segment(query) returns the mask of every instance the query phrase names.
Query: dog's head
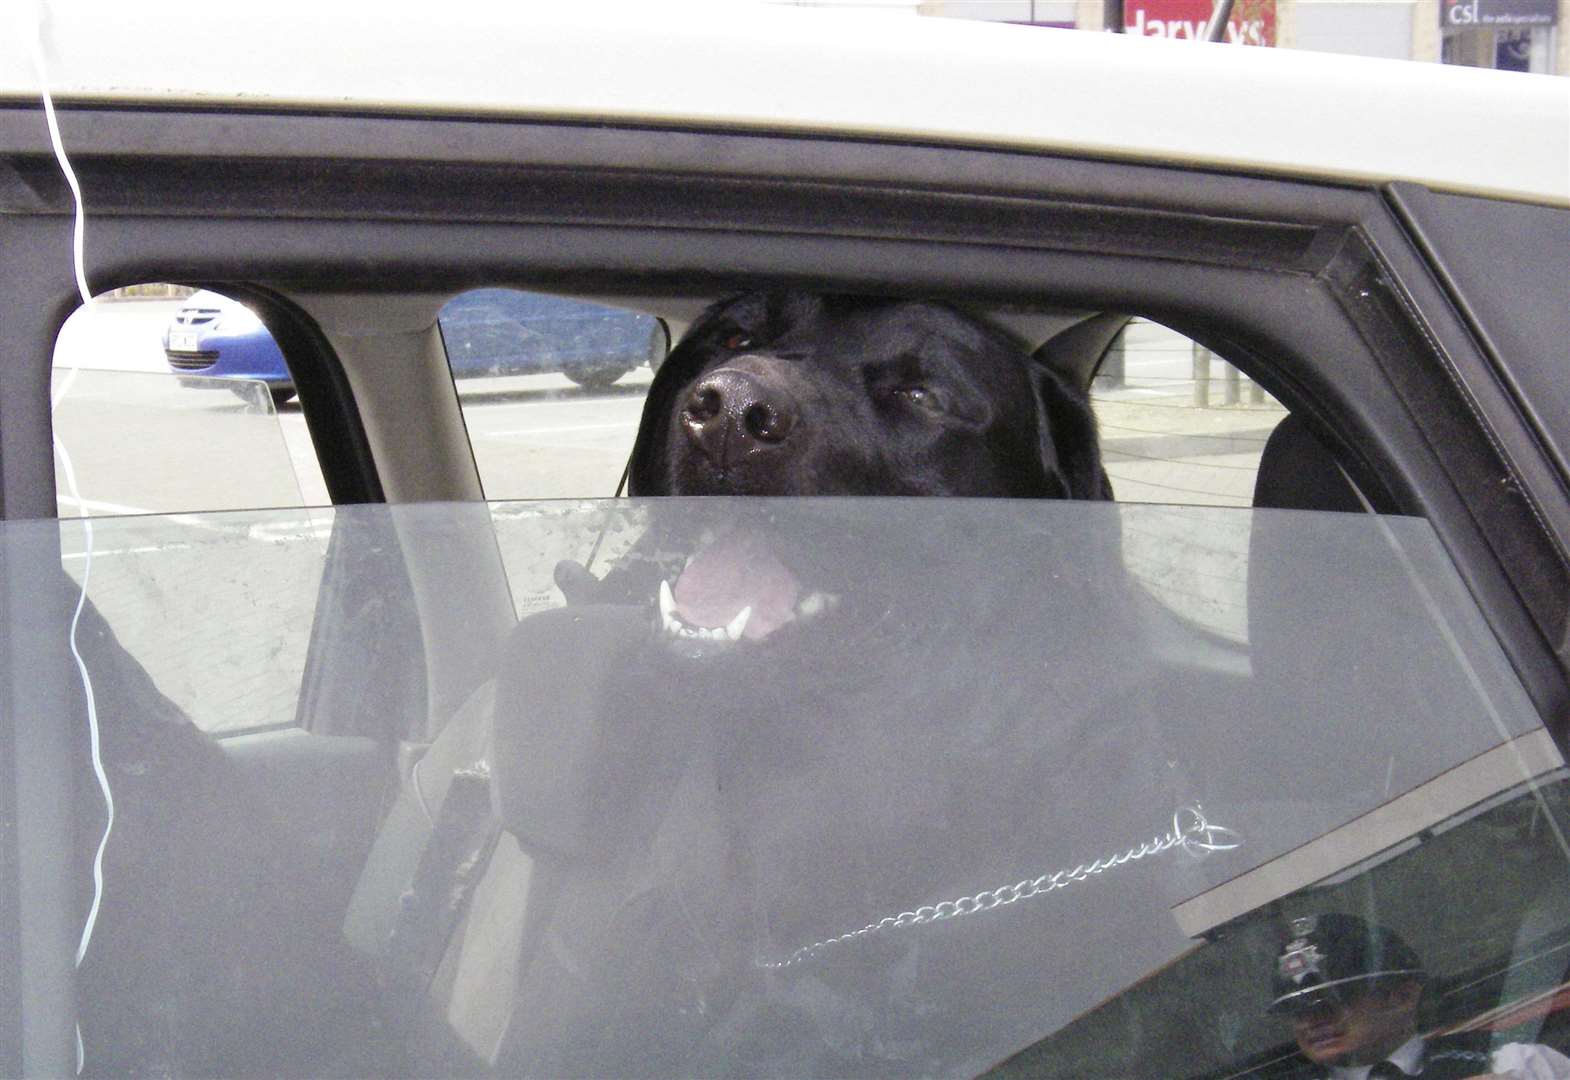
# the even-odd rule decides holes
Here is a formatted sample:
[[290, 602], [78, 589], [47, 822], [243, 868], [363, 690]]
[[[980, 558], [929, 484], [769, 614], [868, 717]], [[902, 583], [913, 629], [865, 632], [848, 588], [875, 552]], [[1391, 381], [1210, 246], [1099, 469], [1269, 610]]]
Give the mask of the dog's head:
[[1012, 338], [938, 303], [762, 291], [721, 302], [702, 315], [667, 359], [647, 399], [631, 466], [630, 491], [635, 495], [936, 495], [1097, 499], [1109, 497], [1087, 396], [1032, 360]]
[[[659, 371], [647, 401], [631, 467], [632, 495], [937, 495], [1000, 498], [1109, 498], [1087, 396], [1035, 362], [1012, 337], [937, 303], [783, 292], [745, 294], [714, 306], [697, 321]], [[666, 633], [693, 652], [709, 652], [745, 638], [756, 642], [788, 628], [787, 638], [837, 608], [845, 621], [871, 627], [881, 616], [870, 609], [886, 602], [873, 583], [890, 561], [874, 543], [857, 542], [857, 514], [840, 515], [827, 502], [780, 517], [761, 506], [726, 505], [698, 534], [670, 545], [691, 552], [681, 573], [661, 587], [661, 621]], [[687, 510], [678, 519], [713, 517]], [[826, 544], [823, 538], [843, 532], [840, 542]]]

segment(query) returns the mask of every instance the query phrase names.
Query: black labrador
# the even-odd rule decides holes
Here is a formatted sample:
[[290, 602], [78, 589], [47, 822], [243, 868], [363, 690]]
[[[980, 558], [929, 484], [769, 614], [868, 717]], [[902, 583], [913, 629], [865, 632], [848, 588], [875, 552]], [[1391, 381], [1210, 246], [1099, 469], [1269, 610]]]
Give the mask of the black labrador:
[[[1014, 338], [943, 303], [769, 290], [720, 301], [698, 319], [661, 367], [648, 396], [630, 467], [630, 492], [636, 496], [943, 496], [1103, 500], [1111, 498], [1087, 394], [1034, 360]], [[792, 542], [791, 529], [748, 521], [762, 511], [754, 504], [733, 504], [735, 524], [715, 537], [654, 536], [644, 549], [696, 550], [677, 575], [632, 559], [614, 576], [621, 588], [606, 590], [575, 563], [558, 566], [557, 581], [571, 602], [622, 602], [659, 593], [661, 627], [684, 652], [707, 655], [744, 638], [758, 642], [786, 624], [806, 622], [838, 604], [849, 590], [866, 597], [881, 566], [859, 566], [848, 552], [864, 546], [847, 538], [825, 563], [822, 542]]]
[[697, 320], [663, 365], [646, 405], [632, 463], [630, 491], [635, 495], [910, 495], [1106, 499], [1112, 496], [1099, 456], [1095, 422], [1085, 393], [1030, 359], [1018, 341], [947, 306], [929, 302], [775, 291], [750, 293], [718, 303]]
[[[631, 1045], [594, 1044], [530, 1029], [516, 1072], [863, 1074], [910, 1071], [903, 1017], [942, 1015], [953, 1001], [912, 1002], [904, 987], [947, 987], [955, 1001], [998, 994], [1022, 1045], [1038, 1037], [1032, 1002], [1053, 999], [1053, 980], [1109, 945], [1102, 935], [1054, 931], [1096, 924], [1096, 889], [1016, 905], [1010, 916], [954, 920], [957, 933], [877, 930], [891, 916], [1083, 859], [1171, 816], [1170, 759], [1137, 695], [1141, 678], [1112, 505], [1029, 507], [1017, 499], [1110, 499], [1086, 394], [1044, 369], [1010, 336], [938, 303], [764, 291], [721, 302], [701, 317], [656, 374], [629, 469], [632, 494], [721, 497], [657, 500], [631, 510], [644, 532], [603, 582], [567, 562], [556, 573], [570, 606], [525, 618], [502, 664], [491, 766], [500, 813], [525, 846], [641, 870], [638, 885], [592, 879], [585, 892], [636, 896], [608, 923], [585, 924], [581, 940], [554, 939], [583, 973], [584, 1023], [608, 1032], [629, 972], [694, 974], [660, 996], [669, 1013]], [[848, 1016], [887, 990], [890, 1001], [849, 1049], [813, 1018]], [[919, 1050], [954, 1072], [974, 1071], [976, 1048], [957, 1038]], [[979, 948], [973, 935], [1017, 916], [1029, 948]], [[934, 500], [723, 497], [941, 495], [980, 498], [964, 507]]]
[[[892, 1074], [976, 1071], [987, 1062], [956, 1002], [996, 1000], [988, 1021], [1016, 1027], [1020, 1046], [1040, 1037], [1037, 1003], [1055, 1001], [1055, 980], [1114, 944], [1096, 916], [1106, 892], [1089, 886], [1016, 903], [1007, 913], [906, 930], [896, 916], [1126, 848], [1182, 805], [1170, 757], [1139, 695], [1148, 665], [1136, 641], [1114, 505], [1026, 506], [1019, 499], [1110, 499], [1088, 400], [1002, 332], [936, 302], [757, 291], [705, 311], [655, 376], [631, 463], [631, 494], [722, 497], [659, 499], [628, 509], [640, 537], [602, 583], [574, 563], [556, 569], [571, 606], [526, 617], [502, 664], [491, 768], [498, 808], [524, 846], [594, 861], [581, 895], [633, 895], [614, 915], [552, 940], [581, 974], [582, 1015], [603, 1031], [634, 971], [659, 991], [627, 995], [625, 1009], [667, 1006], [651, 1038], [593, 1044], [538, 1011], [512, 1071], [551, 1074]], [[943, 499], [723, 498], [725, 496], [979, 496], [964, 506]], [[1169, 898], [1149, 879], [1129, 883], [1162, 916]], [[554, 970], [541, 980], [560, 1003], [565, 985]], [[1005, 949], [991, 927], [1018, 934]], [[918, 1003], [921, 986], [946, 989]]]

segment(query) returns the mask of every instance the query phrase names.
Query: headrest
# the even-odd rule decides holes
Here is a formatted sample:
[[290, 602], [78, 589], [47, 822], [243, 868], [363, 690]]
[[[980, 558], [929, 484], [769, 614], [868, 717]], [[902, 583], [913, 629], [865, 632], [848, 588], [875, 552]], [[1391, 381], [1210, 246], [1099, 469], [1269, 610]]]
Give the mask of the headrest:
[[638, 751], [637, 717], [630, 717], [612, 701], [620, 674], [634, 661], [637, 647], [648, 640], [652, 629], [648, 608], [622, 605], [585, 605], [539, 612], [526, 618], [515, 628], [504, 648], [496, 685], [491, 754], [492, 790], [499, 818], [526, 849], [544, 849], [559, 855], [582, 855], [594, 849], [594, 821], [603, 817], [608, 788], [613, 786], [618, 761]]
[[1355, 489], [1330, 453], [1312, 433], [1299, 414], [1288, 414], [1270, 435], [1263, 450], [1257, 475], [1253, 503], [1255, 507], [1352, 512], [1361, 512], [1365, 509]]

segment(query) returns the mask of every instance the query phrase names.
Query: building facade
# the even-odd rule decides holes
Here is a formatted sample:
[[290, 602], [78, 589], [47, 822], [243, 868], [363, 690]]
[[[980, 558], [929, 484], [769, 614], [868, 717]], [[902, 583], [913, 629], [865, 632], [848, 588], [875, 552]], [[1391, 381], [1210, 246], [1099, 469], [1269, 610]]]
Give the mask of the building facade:
[[[1570, 0], [1236, 0], [1227, 40], [1248, 44], [1564, 75], [1570, 73]], [[928, 0], [911, 5], [923, 14], [1096, 30], [1105, 29], [1104, 0]], [[1209, 0], [1123, 0], [1125, 33], [1184, 38], [1201, 34], [1211, 7]]]

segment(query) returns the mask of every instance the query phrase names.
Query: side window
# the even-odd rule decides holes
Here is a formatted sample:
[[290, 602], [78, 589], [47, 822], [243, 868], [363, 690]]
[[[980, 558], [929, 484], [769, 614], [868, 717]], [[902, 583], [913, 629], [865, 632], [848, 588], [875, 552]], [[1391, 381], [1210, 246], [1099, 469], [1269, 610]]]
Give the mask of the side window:
[[1248, 570], [1251, 527], [1249, 515], [1205, 514], [1205, 529], [1193, 527], [1200, 507], [1250, 507], [1266, 440], [1287, 415], [1285, 408], [1232, 365], [1191, 340], [1157, 323], [1137, 318], [1124, 329], [1100, 367], [1091, 389], [1106, 467], [1118, 502], [1162, 504], [1125, 521], [1122, 552], [1129, 571], [1168, 609], [1227, 645], [1248, 644]]
[[1201, 345], [1157, 323], [1137, 318], [1126, 327], [1100, 367], [1091, 391], [1100, 428], [1105, 464], [1119, 502], [1248, 507], [1252, 504], [1254, 483], [1265, 442], [1287, 411], [1256, 383]]
[[632, 447], [649, 381], [669, 347], [664, 324], [652, 315], [575, 299], [502, 288], [481, 288], [458, 295], [445, 305], [438, 319], [487, 500], [610, 496], [615, 492]]
[[[58, 507], [65, 567], [127, 650], [140, 659], [156, 685], [205, 731], [235, 732], [292, 724], [324, 556], [325, 512], [305, 509], [329, 501], [279, 348], [254, 313], [230, 297], [173, 286], [149, 285], [109, 293], [70, 316], [56, 343], [52, 384]], [[205, 602], [168, 611], [159, 598], [188, 590], [200, 582]], [[72, 519], [105, 519], [94, 528], [73, 528]], [[244, 543], [249, 557], [238, 563], [227, 553]]]
[[[294, 386], [280, 349], [255, 313], [237, 300], [212, 292], [154, 283], [105, 294], [70, 316], [55, 345], [53, 381], [53, 417], [57, 446], [57, 495], [61, 517], [232, 510], [325, 504], [328, 500], [319, 466], [294, 395]], [[78, 491], [66, 490], [73, 478]]]

